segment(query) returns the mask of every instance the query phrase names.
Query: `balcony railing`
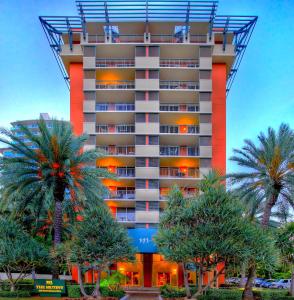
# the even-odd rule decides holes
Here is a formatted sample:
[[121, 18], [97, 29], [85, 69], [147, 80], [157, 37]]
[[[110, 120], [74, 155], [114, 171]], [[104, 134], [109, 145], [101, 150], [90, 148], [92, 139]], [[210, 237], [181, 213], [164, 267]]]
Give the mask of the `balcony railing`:
[[[182, 193], [185, 198], [189, 198], [195, 196], [195, 193], [197, 192], [182, 192]], [[168, 194], [160, 194], [160, 200], [167, 200], [168, 198]]]
[[199, 126], [197, 125], [161, 125], [160, 128], [160, 133], [175, 134], [194, 134], [199, 133]]
[[183, 178], [198, 178], [199, 176], [199, 170], [195, 168], [186, 168], [168, 167], [160, 167], [160, 177], [164, 177]]
[[133, 81], [125, 81], [127, 80], [121, 81], [111, 81], [100, 80], [96, 81], [96, 88], [99, 89], [134, 89], [135, 87], [135, 82]]
[[104, 43], [105, 41], [105, 35], [88, 35], [88, 43]]
[[134, 111], [135, 109], [135, 105], [130, 103], [99, 103], [97, 104], [96, 105], [96, 111]]
[[160, 155], [163, 156], [197, 156], [199, 155], [199, 151], [197, 147], [183, 146], [161, 146], [160, 149]]
[[119, 167], [117, 168], [116, 169], [116, 175], [120, 177], [135, 177], [135, 168], [133, 167]]
[[107, 153], [107, 155], [119, 156], [123, 156], [134, 155], [135, 153], [135, 146], [97, 146], [97, 149], [100, 150], [101, 150]]
[[112, 68], [117, 67], [117, 68], [124, 67], [133, 67], [135, 66], [135, 62], [134, 59], [127, 59], [121, 58], [123, 59], [96, 59], [96, 67], [103, 68], [108, 68], [108, 67]]
[[199, 60], [193, 59], [160, 59], [160, 67], [177, 68], [195, 68], [199, 67]]
[[106, 124], [97, 124], [96, 127], [96, 132], [99, 133], [134, 133], [135, 131], [135, 125], [131, 124], [110, 125]]
[[122, 199], [124, 200], [135, 199], [135, 190], [136, 189], [127, 187], [125, 188], [121, 188], [115, 191], [111, 191], [108, 196], [108, 199]]
[[199, 83], [194, 81], [173, 81], [161, 80], [160, 83], [160, 89], [173, 89], [171, 90], [179, 89], [183, 89], [194, 90], [199, 89]]
[[99, 167], [99, 169], [104, 169], [109, 171], [110, 172], [115, 174], [120, 177], [135, 177], [135, 168], [133, 167], [119, 167], [113, 168], [113, 169], [109, 167], [110, 168], [104, 167]]
[[116, 37], [112, 37], [112, 43], [143, 43], [144, 41], [144, 35], [126, 35], [120, 34], [120, 35]]
[[117, 212], [116, 215], [116, 220], [119, 222], [135, 222], [135, 212], [133, 213], [123, 213]]
[[207, 35], [190, 35], [190, 43], [206, 43], [207, 41]]
[[165, 111], [178, 112], [194, 112], [199, 111], [199, 106], [195, 104], [161, 104], [160, 107], [160, 111]]

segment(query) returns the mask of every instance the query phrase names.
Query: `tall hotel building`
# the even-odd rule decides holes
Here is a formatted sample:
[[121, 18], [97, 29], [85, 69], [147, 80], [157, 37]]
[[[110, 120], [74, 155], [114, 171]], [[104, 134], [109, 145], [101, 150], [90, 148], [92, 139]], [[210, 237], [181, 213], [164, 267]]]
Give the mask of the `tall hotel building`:
[[[127, 276], [126, 285], [151, 287], [166, 284], [181, 285], [183, 281], [182, 270], [176, 264], [166, 261], [157, 253], [152, 237], [156, 232], [160, 216], [166, 205], [166, 196], [173, 185], [178, 185], [187, 197], [195, 193], [196, 183], [213, 168], [226, 173], [226, 97], [237, 71], [257, 19], [253, 16], [220, 16], [216, 14], [218, 1], [153, 0], [121, 1], [82, 0], [76, 1], [78, 15], [74, 17], [40, 17], [41, 23], [70, 91], [70, 119], [76, 134], [88, 133], [89, 138], [85, 149], [103, 149], [107, 155], [96, 162], [97, 168], [106, 168], [118, 176], [120, 181], [104, 180], [110, 194], [105, 201], [118, 221], [124, 224], [138, 249], [137, 260], [134, 264], [119, 263], [114, 267]], [[189, 282], [196, 284], [196, 274], [192, 269], [189, 273]], [[93, 274], [87, 274], [87, 281], [92, 280]], [[208, 280], [211, 274], [207, 273], [204, 280]]]

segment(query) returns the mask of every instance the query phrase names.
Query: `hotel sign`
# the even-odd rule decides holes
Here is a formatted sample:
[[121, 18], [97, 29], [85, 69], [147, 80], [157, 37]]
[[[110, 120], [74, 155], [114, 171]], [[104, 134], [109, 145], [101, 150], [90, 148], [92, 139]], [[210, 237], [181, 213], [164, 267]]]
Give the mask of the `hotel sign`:
[[65, 294], [66, 290], [65, 281], [63, 280], [52, 280], [40, 279], [36, 279], [34, 283], [35, 291], [41, 295], [39, 296], [55, 297], [59, 297], [63, 294]]
[[153, 240], [153, 236], [157, 233], [157, 229], [151, 228], [138, 228], [134, 229], [128, 229], [128, 234], [132, 240], [134, 247], [137, 248], [138, 252], [141, 253], [156, 253], [157, 251], [156, 246]]

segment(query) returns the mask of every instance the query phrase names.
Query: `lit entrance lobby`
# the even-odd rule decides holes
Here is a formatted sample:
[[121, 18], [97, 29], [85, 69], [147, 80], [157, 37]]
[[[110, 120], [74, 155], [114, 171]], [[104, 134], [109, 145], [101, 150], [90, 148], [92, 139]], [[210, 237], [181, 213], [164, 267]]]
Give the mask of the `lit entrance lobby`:
[[[126, 276], [123, 285], [127, 286], [138, 287], [159, 287], [168, 284], [175, 286], [183, 285], [183, 275], [182, 271], [179, 266], [175, 263], [165, 261], [163, 257], [158, 254], [146, 253], [144, 254], [136, 254], [136, 263], [118, 263], [117, 268], [118, 271]], [[196, 282], [196, 271], [189, 271], [189, 283], [195, 286]]]

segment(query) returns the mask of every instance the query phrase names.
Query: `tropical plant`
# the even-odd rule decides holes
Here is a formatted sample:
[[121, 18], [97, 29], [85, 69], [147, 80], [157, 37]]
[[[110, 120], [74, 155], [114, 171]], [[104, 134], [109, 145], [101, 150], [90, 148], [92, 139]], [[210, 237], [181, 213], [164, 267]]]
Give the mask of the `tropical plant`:
[[292, 222], [285, 225], [277, 231], [277, 245], [281, 252], [282, 260], [285, 264], [289, 265], [291, 269], [291, 283], [290, 292], [293, 297], [294, 295], [294, 222]]
[[[1, 217], [0, 220], [0, 269], [4, 271], [10, 284], [11, 291], [15, 291], [17, 283], [24, 278], [37, 266], [44, 266], [48, 260], [49, 255], [47, 249], [31, 237], [28, 233], [24, 231], [20, 225], [10, 219]], [[11, 273], [18, 273], [16, 279]]]
[[[82, 212], [83, 220], [84, 221], [75, 223], [73, 230], [73, 236], [71, 258], [72, 263], [77, 263], [79, 274], [79, 278], [82, 278], [82, 271], [94, 270], [97, 271], [98, 276], [92, 296], [96, 297], [100, 296], [99, 287], [100, 289], [100, 275], [102, 271], [107, 269], [110, 265], [119, 261], [128, 261], [133, 259], [135, 253], [125, 230], [120, 224], [116, 222], [110, 212], [108, 207], [104, 204], [97, 207], [88, 207]], [[83, 296], [87, 296], [82, 280], [80, 280], [80, 288]]]
[[[252, 140], [245, 140], [245, 146], [240, 150], [234, 148], [234, 155], [229, 159], [237, 164], [245, 170], [230, 174], [228, 176], [243, 200], [250, 212], [252, 216], [256, 215], [261, 210], [261, 224], [264, 228], [268, 228], [269, 226], [273, 208], [276, 207], [282, 208], [288, 205], [294, 207], [293, 193], [294, 181], [294, 134], [292, 129], [286, 124], [281, 124], [277, 132], [273, 128], [269, 127], [266, 134], [261, 132], [258, 137], [259, 144], [256, 146]], [[253, 277], [255, 273], [254, 264], [247, 270]], [[282, 217], [285, 218], [285, 209], [282, 209]], [[247, 282], [252, 281], [251, 277], [247, 275]]]
[[14, 212], [18, 214], [27, 210], [35, 214], [34, 217], [38, 219], [41, 214], [44, 218], [44, 210], [51, 210], [54, 214], [52, 218], [54, 234], [54, 245], [60, 244], [62, 240], [63, 208], [65, 202], [74, 212], [79, 207], [84, 206], [86, 202], [91, 202], [96, 206], [106, 191], [101, 181], [101, 178], [111, 176], [107, 171], [93, 167], [97, 158], [102, 155], [95, 151], [82, 151], [87, 138], [85, 135], [79, 136], [74, 135], [70, 123], [64, 121], [52, 120], [50, 129], [43, 119], [38, 122], [38, 128], [39, 134], [34, 134], [27, 126], [19, 125], [19, 131], [22, 135], [15, 135], [13, 131], [1, 129], [2, 136], [0, 141], [8, 145], [11, 149], [14, 155], [9, 157], [5, 156], [1, 158], [0, 162], [1, 172], [0, 184], [2, 187], [2, 194], [1, 205], [3, 210], [10, 206]]
[[[258, 137], [259, 145], [256, 146], [252, 140], [245, 140], [245, 146], [240, 150], [234, 148], [234, 155], [229, 159], [245, 169], [241, 171], [234, 173], [228, 175], [234, 185], [235, 183], [244, 200], [250, 204], [253, 210], [262, 207], [262, 219], [261, 223], [263, 227], [268, 227], [273, 207], [280, 203], [287, 202], [294, 208], [293, 192], [294, 180], [294, 134], [292, 129], [287, 124], [281, 124], [277, 133], [272, 127], [268, 128], [267, 135], [261, 132]], [[253, 193], [256, 197], [251, 197]]]
[[190, 201], [184, 198], [182, 193], [176, 185], [168, 195], [168, 199], [167, 206], [160, 220], [159, 229], [157, 234], [154, 239], [160, 253], [168, 260], [180, 264], [183, 269], [185, 289], [187, 297], [191, 299], [191, 292], [189, 287], [187, 270], [185, 266], [190, 259], [190, 241], [189, 241], [191, 229], [189, 225], [189, 217], [187, 214]]

